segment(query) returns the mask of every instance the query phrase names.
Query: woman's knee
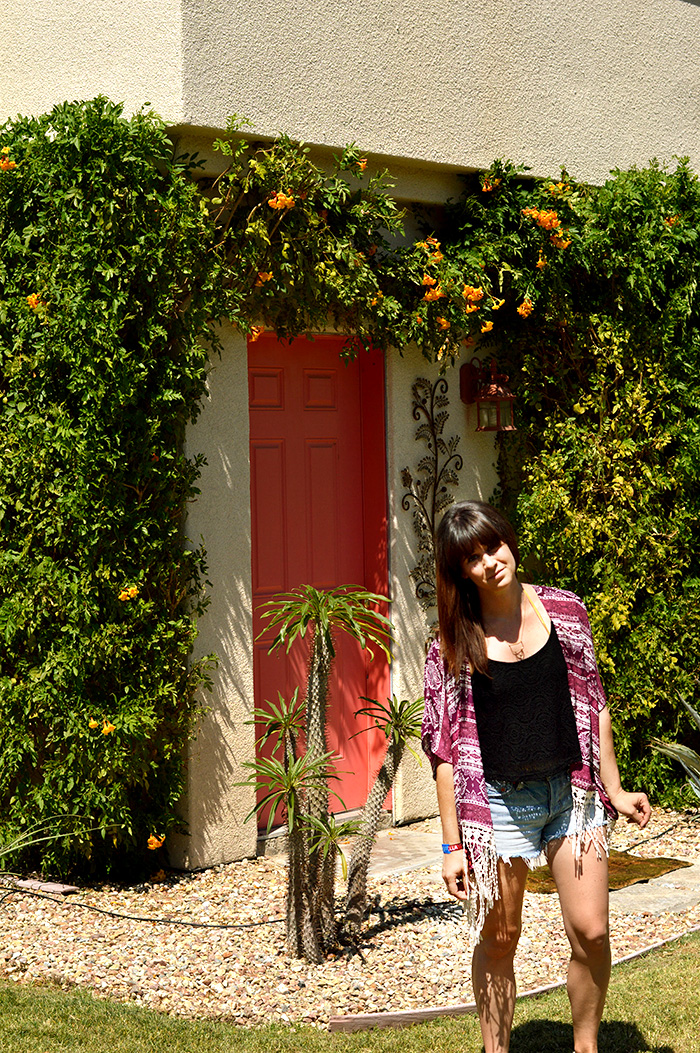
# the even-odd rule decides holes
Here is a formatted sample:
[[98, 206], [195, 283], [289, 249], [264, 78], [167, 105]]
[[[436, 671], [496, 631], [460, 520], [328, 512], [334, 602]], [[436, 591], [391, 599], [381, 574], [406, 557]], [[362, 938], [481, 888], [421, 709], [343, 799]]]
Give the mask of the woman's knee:
[[574, 953], [586, 960], [604, 959], [610, 954], [609, 926], [606, 921], [598, 923], [590, 922], [588, 924], [568, 927], [566, 931]]
[[515, 954], [521, 931], [521, 926], [518, 922], [506, 923], [501, 922], [498, 926], [485, 925], [480, 942], [478, 946], [486, 958], [496, 961]]

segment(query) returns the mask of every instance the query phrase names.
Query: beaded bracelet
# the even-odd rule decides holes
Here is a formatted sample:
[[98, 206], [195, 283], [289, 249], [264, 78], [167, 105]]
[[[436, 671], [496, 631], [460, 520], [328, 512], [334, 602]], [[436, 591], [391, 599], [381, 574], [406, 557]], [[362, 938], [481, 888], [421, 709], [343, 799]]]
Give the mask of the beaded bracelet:
[[444, 854], [448, 854], [462, 849], [462, 843], [456, 843], [454, 844], [442, 844], [442, 850]]

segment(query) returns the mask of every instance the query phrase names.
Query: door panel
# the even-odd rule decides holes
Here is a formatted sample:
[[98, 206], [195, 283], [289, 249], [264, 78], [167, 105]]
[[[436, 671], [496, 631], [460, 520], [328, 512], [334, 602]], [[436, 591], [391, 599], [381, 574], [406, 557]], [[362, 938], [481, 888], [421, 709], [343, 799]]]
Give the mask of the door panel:
[[[386, 502], [383, 365], [381, 354], [365, 355], [346, 366], [339, 358], [342, 340], [330, 336], [284, 344], [265, 334], [249, 346], [249, 369], [254, 631], [257, 639], [263, 628], [258, 606], [278, 593], [305, 583], [326, 589], [345, 584], [361, 585], [375, 591], [387, 593]], [[355, 738], [351, 737], [370, 723], [353, 716], [367, 694], [384, 702], [389, 691], [388, 667], [382, 655], [370, 662], [356, 643], [340, 636], [337, 641], [329, 710], [329, 748], [339, 753], [339, 778], [331, 783], [344, 802], [332, 804], [332, 811], [361, 807], [384, 753], [386, 738], [374, 728]], [[298, 684], [303, 697], [307, 643], [298, 642], [289, 655], [266, 655], [272, 636], [269, 632], [255, 644], [255, 706], [261, 706], [266, 699], [276, 702], [278, 690], [288, 699]]]

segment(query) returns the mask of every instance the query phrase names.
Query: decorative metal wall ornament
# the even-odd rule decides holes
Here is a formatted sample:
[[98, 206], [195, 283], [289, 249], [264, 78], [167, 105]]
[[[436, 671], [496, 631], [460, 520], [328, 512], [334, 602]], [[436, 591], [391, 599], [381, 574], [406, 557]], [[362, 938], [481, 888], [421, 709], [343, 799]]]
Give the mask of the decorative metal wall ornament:
[[434, 536], [437, 517], [455, 500], [451, 490], [459, 481], [458, 473], [463, 467], [462, 457], [456, 451], [460, 438], [457, 434], [445, 439], [443, 433], [448, 417], [448, 382], [443, 376], [432, 384], [426, 378], [418, 378], [412, 386], [414, 419], [420, 422], [415, 434], [415, 439], [425, 442], [428, 451], [417, 464], [415, 479], [408, 467], [401, 471], [402, 484], [406, 489], [401, 502], [402, 508], [409, 512], [413, 506], [413, 524], [418, 540], [418, 561], [411, 574], [419, 604], [425, 611], [436, 606], [436, 590]]

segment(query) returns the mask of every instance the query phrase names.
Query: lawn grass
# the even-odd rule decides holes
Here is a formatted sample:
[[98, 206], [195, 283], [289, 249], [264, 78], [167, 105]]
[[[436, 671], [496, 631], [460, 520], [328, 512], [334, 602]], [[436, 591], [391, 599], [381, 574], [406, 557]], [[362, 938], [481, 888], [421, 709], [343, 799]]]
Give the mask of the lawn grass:
[[[148, 1010], [98, 999], [86, 992], [4, 982], [0, 984], [0, 1050], [4, 1053], [264, 1053], [355, 1053], [366, 1050], [378, 1053], [478, 1053], [482, 1048], [476, 1018], [464, 1016], [396, 1030], [392, 1029], [333, 1035], [309, 1027], [273, 1026], [248, 1030], [221, 1020], [191, 1021], [164, 1016]], [[697, 1053], [700, 1049], [700, 933], [695, 933], [630, 963], [615, 967], [600, 1037], [600, 1053]], [[510, 1053], [571, 1053], [573, 1046], [568, 1003], [563, 990], [518, 1003]]]

